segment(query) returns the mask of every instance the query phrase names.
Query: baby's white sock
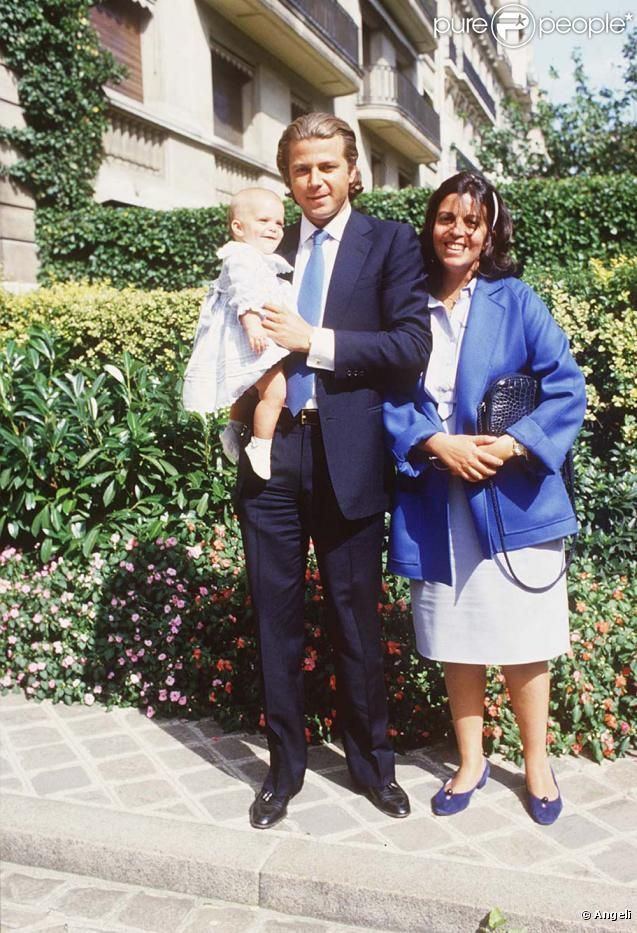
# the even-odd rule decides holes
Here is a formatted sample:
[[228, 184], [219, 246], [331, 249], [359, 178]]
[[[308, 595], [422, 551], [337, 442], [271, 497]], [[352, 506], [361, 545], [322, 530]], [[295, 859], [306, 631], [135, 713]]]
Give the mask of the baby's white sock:
[[271, 453], [272, 439], [259, 438], [254, 435], [245, 449], [254, 471], [258, 476], [266, 480], [270, 479], [271, 473], [270, 457]]

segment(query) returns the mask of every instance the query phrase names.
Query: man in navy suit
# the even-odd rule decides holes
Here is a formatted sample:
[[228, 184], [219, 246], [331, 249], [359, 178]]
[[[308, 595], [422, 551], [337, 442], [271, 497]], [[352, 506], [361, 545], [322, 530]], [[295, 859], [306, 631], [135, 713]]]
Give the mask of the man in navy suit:
[[305, 567], [310, 536], [313, 541], [328, 607], [330, 635], [335, 649], [338, 718], [349, 769], [355, 785], [385, 814], [403, 818], [410, 812], [408, 797], [395, 780], [394, 753], [387, 736], [387, 711], [380, 629], [377, 606], [381, 585], [381, 550], [392, 475], [384, 444], [382, 403], [385, 390], [412, 387], [427, 363], [431, 340], [423, 266], [417, 237], [409, 225], [374, 219], [351, 210], [350, 199], [361, 190], [355, 135], [347, 123], [331, 115], [313, 113], [300, 117], [287, 127], [279, 143], [277, 166], [304, 216], [286, 232], [279, 251], [294, 267], [293, 284], [301, 316], [272, 307], [264, 324], [273, 340], [292, 352], [286, 363], [288, 393], [272, 445], [271, 479], [257, 478], [244, 455], [240, 461], [237, 499], [250, 586], [257, 622], [270, 771], [249, 812], [252, 826], [266, 829], [286, 816], [288, 801], [302, 787], [307, 757], [304, 723], [303, 676]]

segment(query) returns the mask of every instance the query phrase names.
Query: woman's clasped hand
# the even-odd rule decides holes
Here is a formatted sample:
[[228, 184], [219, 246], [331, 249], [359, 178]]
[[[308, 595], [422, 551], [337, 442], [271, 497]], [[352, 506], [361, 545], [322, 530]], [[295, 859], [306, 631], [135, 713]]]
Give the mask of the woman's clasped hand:
[[499, 437], [488, 435], [466, 435], [460, 434], [450, 435], [440, 432], [433, 435], [427, 440], [420, 443], [419, 448], [429, 456], [435, 457], [453, 475], [470, 482], [479, 482], [495, 475], [498, 469], [513, 456], [512, 439], [506, 435]]

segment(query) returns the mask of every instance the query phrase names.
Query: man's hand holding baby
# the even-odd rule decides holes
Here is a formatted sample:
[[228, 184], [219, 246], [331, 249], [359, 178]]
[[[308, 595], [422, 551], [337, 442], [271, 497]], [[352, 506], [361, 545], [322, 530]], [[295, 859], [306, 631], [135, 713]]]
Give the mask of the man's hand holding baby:
[[300, 352], [307, 353], [310, 349], [313, 327], [299, 315], [282, 308], [265, 303], [264, 308], [267, 312], [267, 316], [263, 320], [262, 325], [268, 335], [280, 346], [292, 352]]

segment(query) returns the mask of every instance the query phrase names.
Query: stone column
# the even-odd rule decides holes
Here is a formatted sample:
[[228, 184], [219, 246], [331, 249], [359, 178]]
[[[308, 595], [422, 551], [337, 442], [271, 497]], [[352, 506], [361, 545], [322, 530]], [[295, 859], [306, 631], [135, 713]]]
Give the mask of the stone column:
[[[0, 178], [0, 280], [4, 287], [13, 291], [25, 290], [35, 286], [39, 264], [37, 258], [34, 228], [35, 201], [25, 187], [7, 179]], [[7, 127], [24, 126], [23, 113], [19, 103], [16, 78], [0, 57], [0, 125]], [[4, 165], [17, 161], [18, 156], [13, 149], [5, 145], [1, 147], [0, 158]]]

